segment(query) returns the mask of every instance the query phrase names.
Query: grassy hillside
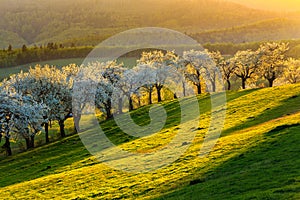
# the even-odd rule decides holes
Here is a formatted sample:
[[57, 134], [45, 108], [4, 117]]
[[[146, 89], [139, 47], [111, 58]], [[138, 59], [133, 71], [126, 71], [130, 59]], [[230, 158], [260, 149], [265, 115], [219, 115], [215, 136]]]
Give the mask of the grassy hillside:
[[[227, 97], [227, 113], [226, 120], [222, 135], [213, 150], [205, 159], [198, 156], [210, 119], [210, 96], [204, 94], [199, 96], [199, 106], [201, 111], [200, 120], [201, 127], [198, 126], [199, 121], [189, 121], [194, 125], [193, 129], [197, 134], [189, 149], [175, 162], [168, 166], [153, 172], [133, 174], [112, 169], [96, 160], [85, 148], [77, 135], [65, 139], [36, 149], [32, 151], [19, 154], [9, 158], [0, 158], [0, 187], [1, 198], [8, 199], [39, 199], [52, 198], [75, 199], [91, 199], [95, 198], [104, 199], [150, 199], [154, 198], [165, 199], [300, 199], [300, 159], [298, 155], [300, 151], [299, 145], [300, 133], [300, 84], [273, 88], [249, 90], [237, 92], [228, 92]], [[113, 120], [101, 123], [101, 127], [112, 142], [129, 151], [148, 152], [154, 149], [161, 148], [171, 140], [177, 133], [180, 113], [177, 100], [163, 103], [168, 115], [165, 127], [158, 133], [145, 138], [138, 139], [130, 137], [121, 132]], [[135, 122], [139, 124], [145, 124], [149, 123], [148, 107], [144, 107], [131, 113]], [[184, 101], [189, 102], [189, 97]]]

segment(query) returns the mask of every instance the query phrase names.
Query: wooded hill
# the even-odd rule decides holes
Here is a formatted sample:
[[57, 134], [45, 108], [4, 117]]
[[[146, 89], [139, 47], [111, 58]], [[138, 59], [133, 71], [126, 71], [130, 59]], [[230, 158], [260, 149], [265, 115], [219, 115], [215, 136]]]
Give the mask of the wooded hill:
[[156, 0], [115, 0], [111, 1], [107, 0], [88, 0], [84, 1], [76, 0], [53, 0], [49, 1], [45, 0], [28, 0], [18, 1], [2, 0], [0, 3], [0, 47], [5, 48], [10, 44], [15, 47], [20, 47], [24, 44], [37, 44], [50, 42], [67, 43], [75, 42], [79, 45], [94, 45], [105, 38], [124, 30], [139, 27], [147, 27], [152, 26], [169, 28], [188, 33], [195, 33], [210, 30], [226, 29], [281, 17], [280, 15], [276, 13], [252, 9], [233, 3], [222, 0], [166, 0], [162, 1]]

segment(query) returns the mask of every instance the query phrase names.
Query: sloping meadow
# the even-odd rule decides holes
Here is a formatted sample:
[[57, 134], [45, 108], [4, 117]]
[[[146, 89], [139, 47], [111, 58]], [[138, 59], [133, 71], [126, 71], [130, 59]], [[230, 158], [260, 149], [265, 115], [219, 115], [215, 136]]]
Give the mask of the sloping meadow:
[[[143, 173], [130, 173], [113, 169], [99, 161], [86, 150], [77, 135], [69, 137], [60, 141], [2, 160], [0, 164], [0, 172], [1, 198], [8, 199], [44, 199], [48, 198], [83, 199], [101, 198], [106, 199], [148, 199], [152, 198], [171, 199], [249, 199], [254, 198], [285, 199], [294, 199], [299, 198], [300, 189], [300, 170], [299, 147], [298, 142], [300, 138], [299, 130], [300, 118], [300, 84], [263, 89], [245, 90], [238, 92], [227, 92], [227, 102], [226, 119], [222, 134], [212, 151], [205, 158], [198, 156], [205, 136], [209, 126], [211, 114], [210, 109], [211, 103], [210, 96], [206, 94], [198, 96], [200, 112], [200, 122], [191, 120], [187, 125], [196, 135], [188, 150], [173, 163], [157, 170]], [[162, 130], [155, 134], [142, 138], [137, 138], [124, 134], [112, 119], [99, 124], [112, 142], [124, 150], [131, 152], [146, 153], [164, 148], [176, 135], [180, 128], [180, 108], [177, 100], [163, 103], [167, 114], [167, 122]], [[130, 113], [136, 124], [145, 125], [150, 121], [148, 113], [150, 107], [144, 107]], [[189, 97], [185, 101], [190, 101]]]

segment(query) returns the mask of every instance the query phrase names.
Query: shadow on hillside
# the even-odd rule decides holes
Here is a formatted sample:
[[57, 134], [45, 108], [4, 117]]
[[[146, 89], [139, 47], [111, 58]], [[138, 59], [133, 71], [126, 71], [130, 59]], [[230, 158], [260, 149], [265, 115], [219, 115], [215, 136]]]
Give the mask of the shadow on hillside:
[[[17, 183], [32, 180], [41, 177], [61, 172], [69, 165], [82, 161], [91, 157], [91, 154], [86, 149], [77, 134], [65, 139], [48, 144], [26, 152], [14, 155], [11, 157], [0, 160], [0, 186], [3, 187]], [[117, 145], [137, 139], [124, 133], [119, 129], [114, 120], [109, 120], [104, 122], [100, 123], [107, 136], [113, 143]], [[174, 104], [178, 105], [178, 102], [173, 102], [163, 104], [168, 112], [167, 124], [164, 127], [164, 129], [172, 128], [180, 123], [179, 115], [180, 117], [180, 110], [178, 106], [174, 106]], [[144, 107], [140, 109], [133, 111], [132, 116], [134, 116], [135, 122], [141, 125], [145, 125], [151, 121], [148, 114], [149, 107]], [[202, 95], [199, 100], [201, 115], [210, 111], [210, 95]], [[231, 101], [237, 98], [255, 91], [256, 90], [246, 90], [238, 93], [234, 92], [230, 92], [227, 97], [228, 101]], [[91, 161], [88, 163], [82, 163], [78, 168], [88, 165], [92, 165], [97, 164], [97, 161]], [[184, 102], [188, 105], [189, 99]], [[9, 174], [5, 172], [10, 172]]]
[[253, 89], [249, 89], [237, 91], [231, 91], [227, 92], [227, 102], [228, 102], [232, 101], [236, 99], [244, 96], [250, 94], [259, 90], [262, 90], [259, 88], [255, 88]]
[[170, 193], [162, 196], [159, 199], [226, 199], [230, 198], [257, 199], [283, 199], [290, 198], [300, 192], [299, 183], [296, 187], [297, 178], [300, 174], [299, 170], [300, 162], [299, 156], [300, 148], [297, 141], [300, 139], [300, 124], [280, 126], [264, 134], [264, 141], [255, 144], [251, 147], [247, 149], [240, 149], [238, 155], [226, 161], [217, 167], [212, 169], [201, 177], [189, 176], [182, 179], [189, 180], [188, 185], [179, 190]]
[[0, 171], [0, 186], [2, 187], [10, 185], [17, 183], [32, 180], [44, 176], [57, 173], [57, 170], [65, 166], [70, 165], [75, 162], [82, 160], [90, 156], [89, 152], [83, 146], [78, 135], [74, 135], [62, 140], [37, 148], [33, 150], [18, 154], [8, 158], [1, 160]]
[[281, 105], [278, 106], [270, 109], [271, 108], [266, 107], [266, 109], [259, 115], [254, 117], [250, 117], [244, 122], [243, 123], [228, 129], [222, 131], [222, 136], [225, 136], [235, 131], [244, 129], [267, 122], [273, 119], [275, 119], [288, 115], [292, 114], [300, 110], [300, 103], [299, 105], [300, 99], [300, 93], [289, 98], [282, 101], [281, 100]]
[[[194, 119], [193, 117], [189, 117], [184, 119], [181, 121], [180, 116], [181, 118], [181, 110], [180, 105], [178, 100], [173, 100], [173, 101], [166, 103], [161, 104], [166, 108], [168, 117], [167, 118], [166, 123], [162, 131], [179, 125], [180, 123], [184, 123], [189, 121], [190, 120]], [[133, 118], [135, 123], [141, 126], [144, 126], [149, 124], [150, 122], [150, 118], [148, 114], [149, 112], [149, 108], [152, 107], [148, 105], [139, 109], [135, 110], [130, 114]], [[207, 94], [202, 94], [198, 96], [198, 99], [200, 115], [208, 114], [211, 110], [211, 95]], [[227, 92], [226, 97], [227, 102], [229, 102], [241, 97], [249, 94], [258, 90], [259, 89], [252, 89], [250, 90], [245, 90], [237, 92], [235, 91], [231, 91]], [[213, 96], [215, 102], [219, 102], [222, 104], [223, 97], [222, 94], [215, 94], [214, 98]], [[182, 100], [182, 106], [189, 106], [190, 103], [193, 103], [191, 98], [187, 98]], [[193, 110], [193, 107], [189, 108]]]

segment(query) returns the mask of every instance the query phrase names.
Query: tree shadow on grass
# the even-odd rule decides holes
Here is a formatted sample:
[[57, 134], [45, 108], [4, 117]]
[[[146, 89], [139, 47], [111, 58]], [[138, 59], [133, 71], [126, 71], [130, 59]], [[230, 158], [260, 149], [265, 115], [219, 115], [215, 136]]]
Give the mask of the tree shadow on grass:
[[[203, 176], [192, 180], [189, 184], [181, 189], [157, 198], [160, 199], [293, 199], [294, 195], [299, 194], [300, 190], [299, 178], [300, 174], [300, 160], [299, 156], [300, 148], [298, 142], [300, 138], [300, 124], [295, 124], [291, 125], [286, 125], [277, 127], [267, 133], [264, 134], [264, 140], [245, 150], [241, 149], [238, 155], [226, 161]], [[187, 181], [192, 178], [186, 177]]]
[[227, 135], [235, 131], [244, 129], [267, 122], [273, 119], [276, 119], [282, 117], [286, 115], [289, 115], [299, 111], [300, 109], [300, 93], [299, 95], [295, 95], [287, 99], [283, 100], [279, 106], [273, 108], [269, 108], [267, 105], [266, 108], [262, 113], [257, 116], [252, 116], [250, 117], [244, 122], [243, 123], [228, 129], [222, 131], [222, 137]]
[[79, 161], [90, 156], [89, 152], [83, 146], [78, 135], [74, 135], [62, 140], [46, 145], [37, 148], [33, 150], [18, 154], [14, 155], [11, 157], [1, 160], [0, 167], [0, 186], [2, 187], [21, 182], [26, 181], [32, 180], [46, 175], [55, 174], [59, 168], [69, 165], [77, 161]]
[[[78, 135], [73, 135], [62, 140], [54, 142], [50, 144], [39, 147], [33, 150], [18, 154], [8, 158], [0, 159], [0, 186], [3, 187], [17, 183], [32, 180], [41, 177], [62, 172], [67, 166], [91, 158], [91, 155], [82, 143]], [[138, 139], [122, 132], [113, 119], [107, 121], [100, 123], [104, 132], [105, 132], [107, 136], [116, 146], [136, 139]], [[167, 102], [163, 104], [167, 111], [168, 119], [162, 131], [176, 126], [181, 123], [180, 118], [181, 113], [178, 101]], [[149, 106], [133, 111], [132, 114], [133, 118], [137, 124], [144, 125], [150, 123], [150, 118], [148, 114]], [[199, 106], [202, 114], [210, 111], [210, 95], [205, 94], [199, 96]], [[230, 91], [226, 98], [230, 101], [254, 91], [256, 90], [246, 90], [238, 93]], [[84, 166], [97, 164], [98, 161], [91, 159], [90, 162], [80, 164], [71, 169], [79, 168]], [[188, 105], [190, 99], [188, 98], [182, 103]]]
[[[178, 100], [172, 100], [174, 101], [167, 102], [162, 104], [167, 112], [167, 118], [165, 126], [164, 125], [163, 130], [178, 126], [180, 123], [184, 123], [188, 121], [193, 119], [191, 118], [187, 118], [181, 121], [181, 108]], [[150, 124], [149, 110], [152, 105], [149, 105], [133, 111], [131, 113], [133, 120], [137, 125], [144, 126]], [[208, 114], [211, 110], [211, 94], [202, 94], [198, 95], [198, 99], [200, 115]], [[251, 89], [249, 90], [245, 90], [237, 92], [235, 91], [230, 91], [226, 93], [226, 97], [227, 103], [241, 97], [249, 94], [260, 89]], [[223, 102], [223, 94], [219, 93], [220, 94], [214, 94], [214, 102], [220, 102], [220, 106]], [[189, 106], [190, 103], [194, 103], [192, 98], [186, 98], [181, 100], [182, 106]], [[189, 108], [193, 110], [193, 107]], [[108, 121], [110, 123], [116, 123]], [[106, 122], [102, 123], [105, 124]]]
[[254, 89], [249, 89], [238, 91], [227, 91], [227, 102], [233, 101], [234, 100], [243, 96], [248, 95], [256, 91], [257, 91], [262, 89], [256, 88]]

